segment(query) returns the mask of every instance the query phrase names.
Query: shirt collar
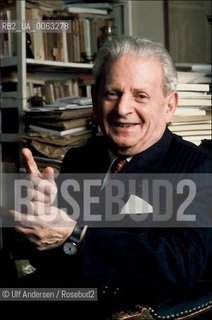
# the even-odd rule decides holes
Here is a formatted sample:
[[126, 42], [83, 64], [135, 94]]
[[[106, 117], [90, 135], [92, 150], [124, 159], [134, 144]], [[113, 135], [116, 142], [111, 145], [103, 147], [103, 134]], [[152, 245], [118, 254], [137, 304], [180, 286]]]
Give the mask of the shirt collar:
[[[110, 165], [108, 169], [108, 171], [109, 171], [114, 161], [118, 158], [117, 155], [115, 155], [109, 148], [108, 152], [109, 152]], [[127, 162], [130, 162], [133, 157], [128, 157], [126, 158]]]

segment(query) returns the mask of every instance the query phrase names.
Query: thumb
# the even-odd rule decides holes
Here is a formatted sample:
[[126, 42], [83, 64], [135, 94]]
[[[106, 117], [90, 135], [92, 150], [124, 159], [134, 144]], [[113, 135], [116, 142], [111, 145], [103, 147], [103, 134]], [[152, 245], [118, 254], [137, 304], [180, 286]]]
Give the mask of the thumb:
[[47, 167], [45, 168], [44, 168], [42, 172], [43, 178], [47, 180], [51, 180], [54, 181], [54, 169], [51, 167]]

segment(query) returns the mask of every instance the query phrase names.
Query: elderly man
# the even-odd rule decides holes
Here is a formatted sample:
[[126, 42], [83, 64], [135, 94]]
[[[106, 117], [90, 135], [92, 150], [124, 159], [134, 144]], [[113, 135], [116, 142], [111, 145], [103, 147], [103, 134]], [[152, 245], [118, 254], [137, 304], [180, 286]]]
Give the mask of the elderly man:
[[[33, 244], [32, 263], [37, 269], [28, 280], [30, 284], [36, 283], [45, 286], [63, 286], [96, 287], [99, 291], [99, 303], [107, 306], [95, 312], [98, 319], [104, 319], [113, 305], [146, 301], [157, 301], [161, 298], [176, 294], [186, 288], [193, 287], [206, 271], [212, 248], [212, 236], [211, 229], [194, 227], [184, 228], [164, 228], [144, 227], [140, 221], [136, 228], [118, 227], [92, 227], [86, 221], [84, 225], [68, 215], [68, 210], [60, 209], [53, 204], [56, 192], [52, 168], [46, 168], [41, 174], [38, 170], [31, 153], [28, 149], [22, 149], [27, 171], [31, 174], [32, 190], [32, 210], [28, 215], [22, 214], [19, 225], [15, 230]], [[180, 174], [195, 173], [202, 174], [212, 172], [211, 156], [204, 150], [171, 133], [167, 128], [173, 117], [178, 101], [178, 95], [176, 91], [177, 75], [171, 58], [166, 50], [161, 44], [149, 40], [129, 37], [119, 37], [109, 41], [100, 49], [94, 65], [95, 85], [93, 89], [93, 109], [104, 137], [95, 138], [83, 147], [70, 149], [65, 156], [61, 168], [61, 173], [103, 173], [108, 175], [116, 158], [124, 159], [124, 166], [120, 165], [121, 172], [131, 174], [163, 174], [167, 173]], [[40, 218], [47, 215], [54, 217], [47, 222]], [[11, 215], [20, 217], [20, 213], [12, 210]], [[46, 188], [42, 188], [42, 181], [46, 181]], [[100, 193], [108, 183], [104, 181]], [[29, 215], [33, 215], [34, 219], [28, 219]]]

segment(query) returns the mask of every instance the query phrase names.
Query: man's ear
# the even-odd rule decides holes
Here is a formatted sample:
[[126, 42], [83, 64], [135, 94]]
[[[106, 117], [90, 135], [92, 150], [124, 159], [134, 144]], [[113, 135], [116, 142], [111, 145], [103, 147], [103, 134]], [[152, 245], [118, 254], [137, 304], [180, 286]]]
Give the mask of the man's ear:
[[169, 123], [170, 123], [172, 119], [178, 104], [178, 98], [179, 100], [178, 94], [177, 92], [174, 92], [170, 93], [167, 97], [167, 103], [166, 118], [166, 122]]

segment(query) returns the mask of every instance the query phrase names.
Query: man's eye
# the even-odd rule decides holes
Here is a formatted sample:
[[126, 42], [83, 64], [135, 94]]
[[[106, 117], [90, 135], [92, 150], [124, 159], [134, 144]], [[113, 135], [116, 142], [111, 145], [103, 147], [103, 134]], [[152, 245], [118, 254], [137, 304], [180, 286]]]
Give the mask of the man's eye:
[[106, 92], [106, 97], [108, 97], [110, 99], [115, 99], [119, 97], [120, 95], [118, 92], [114, 91], [110, 91]]
[[139, 101], [143, 101], [148, 98], [147, 97], [145, 94], [139, 93], [135, 95], [135, 99]]

